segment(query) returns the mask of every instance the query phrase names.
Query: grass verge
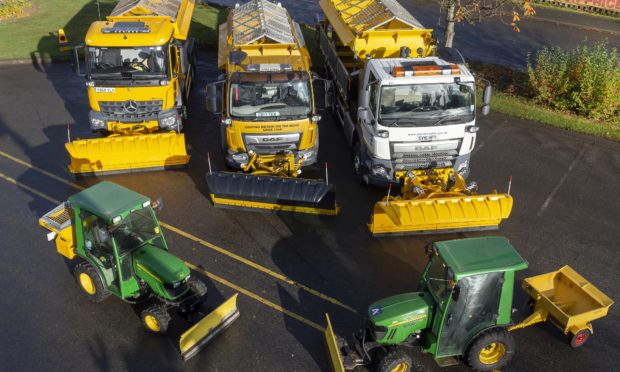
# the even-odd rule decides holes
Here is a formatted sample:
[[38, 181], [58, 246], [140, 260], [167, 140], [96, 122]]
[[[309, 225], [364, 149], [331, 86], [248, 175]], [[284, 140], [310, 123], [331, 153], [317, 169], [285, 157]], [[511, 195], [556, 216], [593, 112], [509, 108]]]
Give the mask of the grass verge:
[[[69, 53], [58, 51], [56, 31], [63, 27], [70, 41], [74, 45], [82, 43], [87, 30], [92, 22], [98, 20], [98, 13], [97, 0], [30, 0], [36, 8], [36, 13], [29, 17], [20, 19], [1, 21], [0, 26], [0, 60], [19, 60], [35, 58], [46, 61], [55, 60], [65, 60], [69, 59]], [[199, 5], [195, 10], [190, 34], [204, 43], [217, 44], [217, 25], [225, 19], [226, 11], [222, 9]], [[110, 13], [118, 0], [99, 0], [100, 12], [103, 18]]]

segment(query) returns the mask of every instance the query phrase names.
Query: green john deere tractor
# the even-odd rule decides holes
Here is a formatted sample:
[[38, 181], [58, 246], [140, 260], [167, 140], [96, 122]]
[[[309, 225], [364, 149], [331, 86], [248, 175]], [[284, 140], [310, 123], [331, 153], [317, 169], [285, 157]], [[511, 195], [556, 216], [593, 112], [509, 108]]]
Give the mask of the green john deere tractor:
[[488, 371], [500, 368], [508, 363], [513, 355], [516, 346], [507, 328], [511, 323], [513, 290], [516, 271], [525, 269], [529, 266], [504, 237], [485, 237], [437, 242], [427, 248], [430, 259], [422, 275], [418, 292], [402, 294], [383, 299], [369, 305], [367, 326], [355, 335], [352, 347], [341, 338], [334, 335], [328, 315], [325, 336], [334, 371], [342, 371], [376, 362], [379, 371], [406, 372], [411, 371], [412, 359], [400, 346], [421, 346], [424, 352], [431, 354], [440, 366], [454, 365], [463, 360], [474, 369]]
[[43, 216], [39, 221], [40, 225], [51, 231], [48, 235], [48, 240], [55, 240], [58, 252], [70, 260], [77, 260], [74, 270], [75, 279], [89, 299], [97, 303], [113, 295], [131, 304], [139, 304], [145, 309], [140, 313], [143, 324], [151, 333], [166, 333], [171, 317], [168, 311], [175, 310], [188, 321], [195, 324], [182, 334], [179, 345], [182, 356], [186, 360], [192, 357], [239, 317], [236, 301], [237, 293], [208, 315], [201, 318], [198, 309], [202, 301], [206, 299], [207, 289], [203, 282], [192, 277], [189, 269], [184, 262], [169, 252], [165, 238], [154, 212], [162, 207], [161, 201], [152, 202], [149, 198], [110, 182], [102, 182], [75, 195]]

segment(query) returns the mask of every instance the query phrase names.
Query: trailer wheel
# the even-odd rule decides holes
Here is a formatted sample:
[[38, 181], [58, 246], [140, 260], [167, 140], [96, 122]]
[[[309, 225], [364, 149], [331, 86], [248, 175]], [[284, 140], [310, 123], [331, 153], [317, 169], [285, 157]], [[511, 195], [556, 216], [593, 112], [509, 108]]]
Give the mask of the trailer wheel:
[[378, 372], [410, 372], [412, 369], [412, 360], [410, 356], [404, 351], [399, 349], [393, 349], [387, 353], [384, 358], [381, 359], [378, 365]]
[[474, 340], [468, 350], [466, 356], [467, 364], [473, 369], [481, 371], [490, 371], [500, 369], [509, 363], [514, 354], [515, 348], [514, 339], [506, 329], [493, 329], [483, 333]]
[[583, 329], [574, 334], [570, 333], [569, 339], [570, 345], [574, 348], [578, 348], [582, 346], [587, 342], [590, 337], [591, 333], [589, 329]]
[[80, 286], [83, 291], [92, 302], [98, 303], [106, 299], [111, 294], [106, 289], [96, 269], [90, 264], [86, 262], [82, 262], [74, 267], [74, 276], [76, 281]]
[[165, 308], [160, 305], [152, 305], [142, 311], [141, 316], [142, 322], [146, 329], [153, 333], [160, 334], [166, 333], [171, 318]]
[[199, 280], [194, 278], [190, 278], [188, 282], [188, 286], [192, 293], [200, 298], [203, 298], [208, 292], [208, 290], [206, 286], [203, 282]]

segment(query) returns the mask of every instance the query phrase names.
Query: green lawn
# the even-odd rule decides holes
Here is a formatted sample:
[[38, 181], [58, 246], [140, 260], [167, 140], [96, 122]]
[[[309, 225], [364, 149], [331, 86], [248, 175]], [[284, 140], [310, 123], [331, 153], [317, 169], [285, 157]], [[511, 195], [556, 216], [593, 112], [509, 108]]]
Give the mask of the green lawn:
[[[46, 60], [68, 58], [68, 53], [58, 52], [56, 31], [60, 28], [64, 28], [69, 39], [72, 44], [78, 44], [82, 42], [90, 23], [98, 19], [97, 4], [96, 0], [31, 0], [35, 7], [33, 16], [12, 21], [0, 21], [0, 60], [13, 60], [28, 59], [34, 56], [40, 57]], [[205, 43], [216, 44], [217, 38], [217, 24], [225, 19], [226, 10], [203, 6], [197, 6], [194, 15], [191, 30], [191, 34]], [[102, 17], [110, 13], [117, 1], [113, 0], [99, 0]]]

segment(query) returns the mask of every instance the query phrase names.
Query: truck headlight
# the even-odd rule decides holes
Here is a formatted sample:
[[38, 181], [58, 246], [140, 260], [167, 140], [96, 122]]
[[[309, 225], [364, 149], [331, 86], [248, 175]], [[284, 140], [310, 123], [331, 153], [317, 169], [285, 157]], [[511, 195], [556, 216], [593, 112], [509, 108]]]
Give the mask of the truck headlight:
[[375, 175], [380, 176], [387, 177], [388, 173], [387, 169], [384, 166], [380, 165], [373, 165], [371, 171], [372, 174]]
[[179, 125], [179, 123], [176, 115], [172, 116], [166, 117], [160, 119], [159, 124], [160, 128], [163, 129], [176, 130]]
[[247, 162], [249, 159], [248, 154], [244, 153], [236, 153], [231, 155], [232, 159], [232, 160], [238, 163], [247, 163]]
[[102, 114], [99, 112], [91, 111], [89, 114], [90, 126], [93, 131], [98, 130], [106, 129], [107, 125], [106, 121]]
[[388, 131], [381, 130], [377, 131], [377, 136], [381, 138], [389, 138], [389, 131]]

